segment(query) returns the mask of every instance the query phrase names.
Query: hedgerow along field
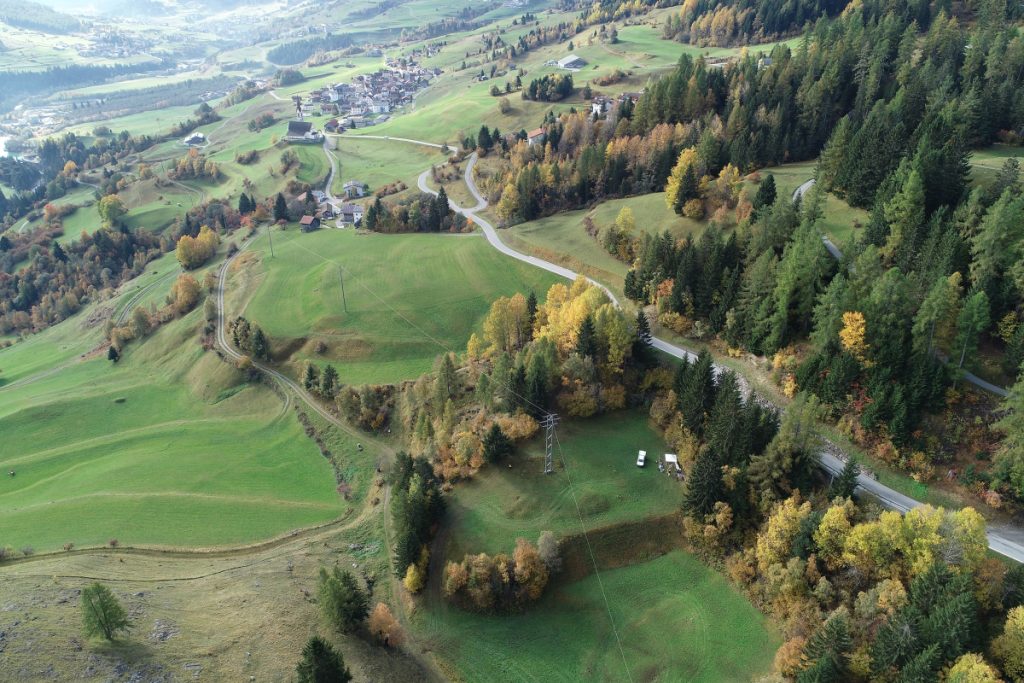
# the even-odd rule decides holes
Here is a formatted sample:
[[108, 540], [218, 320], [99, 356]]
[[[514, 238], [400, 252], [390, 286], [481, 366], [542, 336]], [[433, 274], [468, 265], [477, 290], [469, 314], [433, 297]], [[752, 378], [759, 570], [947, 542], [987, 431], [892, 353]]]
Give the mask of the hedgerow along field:
[[[557, 277], [497, 253], [480, 235], [405, 234], [401, 235], [357, 234], [353, 229], [326, 229], [303, 234], [294, 226], [285, 231], [274, 230], [272, 258], [267, 235], [263, 234], [249, 247], [259, 259], [244, 270], [243, 277], [250, 279], [240, 289], [256, 289], [243, 314], [270, 335], [276, 355], [286, 354], [297, 377], [307, 359], [319, 364], [334, 363], [344, 384], [383, 383], [415, 378], [431, 369], [437, 356], [448, 350], [462, 351], [472, 333], [479, 330], [492, 302], [500, 296], [533, 290], [541, 299]], [[343, 310], [342, 272], [348, 311]], [[319, 341], [327, 347], [322, 354], [314, 349]]]
[[[102, 353], [90, 360], [74, 362], [31, 383], [0, 388], [0, 430], [6, 436], [0, 462], [0, 513], [5, 521], [2, 542], [15, 548], [31, 547], [38, 551], [59, 549], [63, 544], [102, 545], [115, 537], [121, 544], [190, 547], [247, 543], [336, 518], [350, 507], [337, 492], [333, 472], [293, 415], [269, 389], [246, 383], [238, 372], [198, 345], [202, 307], [185, 318], [168, 324], [143, 343], [130, 346], [120, 363], [111, 364]], [[74, 318], [41, 335], [0, 352], [0, 367], [31, 357], [33, 346], [54, 362], [75, 357], [82, 347], [59, 342], [80, 333], [81, 318]], [[373, 447], [359, 453], [352, 437], [341, 435], [334, 447], [355, 497], [365, 491], [377, 463]], [[13, 373], [24, 378], [39, 371]]]

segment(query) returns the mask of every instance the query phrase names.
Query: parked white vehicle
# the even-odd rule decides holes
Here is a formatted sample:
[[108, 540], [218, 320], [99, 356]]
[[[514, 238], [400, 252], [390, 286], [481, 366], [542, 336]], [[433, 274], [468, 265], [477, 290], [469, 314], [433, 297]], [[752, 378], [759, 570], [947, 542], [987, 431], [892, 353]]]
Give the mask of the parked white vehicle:
[[640, 450], [638, 456], [636, 463], [637, 467], [644, 467], [645, 463], [646, 455], [646, 451]]

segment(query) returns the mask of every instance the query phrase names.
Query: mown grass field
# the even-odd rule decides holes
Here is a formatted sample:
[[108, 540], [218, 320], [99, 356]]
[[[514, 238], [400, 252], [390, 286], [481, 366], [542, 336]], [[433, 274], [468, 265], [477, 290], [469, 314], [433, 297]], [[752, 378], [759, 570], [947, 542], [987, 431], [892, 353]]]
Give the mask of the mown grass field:
[[[77, 546], [100, 545], [115, 537], [120, 543], [191, 547], [250, 542], [335, 518], [349, 507], [336, 491], [332, 469], [278, 397], [267, 389], [247, 384], [238, 372], [198, 345], [201, 309], [164, 327], [143, 343], [130, 346], [119, 364], [109, 364], [102, 349], [89, 359], [75, 363], [77, 356], [99, 340], [98, 328], [82, 334], [78, 318], [0, 352], [5, 377], [27, 379], [64, 360], [73, 362], [32, 382], [0, 388], [0, 430], [5, 435], [0, 470], [16, 470], [17, 476], [0, 481], [0, 514], [4, 518], [3, 544], [51, 551], [70, 541]], [[353, 438], [342, 436], [334, 447], [355, 493], [364, 493], [376, 464], [372, 450], [357, 454]], [[159, 291], [147, 292], [154, 299], [167, 291], [173, 279], [164, 274]]]
[[432, 650], [445, 661], [462, 681], [600, 681], [697, 682], [750, 681], [768, 672], [781, 638], [762, 615], [725, 579], [688, 554], [677, 551], [642, 564], [607, 571], [555, 589], [523, 613], [490, 616], [468, 613], [442, 603], [439, 598], [417, 614], [413, 624], [422, 631]]
[[[292, 226], [285, 233], [275, 229], [273, 237], [274, 257], [270, 258], [268, 238], [264, 233], [250, 248], [260, 259], [245, 271], [252, 296], [243, 314], [263, 327], [278, 349], [287, 348], [296, 375], [306, 360], [334, 363], [343, 382], [357, 384], [412, 379], [431, 368], [435, 358], [447, 349], [463, 350], [472, 331], [477, 330], [495, 297], [534, 290], [541, 298], [555, 280], [554, 276], [499, 254], [479, 236], [357, 234], [352, 230], [326, 229], [304, 235]], [[343, 310], [340, 276], [343, 267], [348, 313]], [[323, 354], [314, 353], [318, 340], [328, 348]]]
[[[622, 541], [612, 527], [628, 522], [641, 526], [625, 535], [638, 539], [647, 519], [678, 511], [684, 484], [657, 470], [657, 460], [665, 451], [664, 442], [648, 425], [644, 412], [623, 412], [584, 421], [567, 421], [560, 425], [555, 474], [543, 475], [543, 437], [535, 438], [502, 463], [482, 470], [473, 480], [457, 485], [449, 502], [446, 559], [460, 559], [464, 553], [511, 552], [518, 536], [533, 541], [546, 529], [563, 538], [579, 535], [584, 527], [591, 532], [593, 560], [600, 567], [631, 565], [623, 568], [605, 569], [576, 581], [555, 581], [540, 602], [519, 614], [481, 615], [456, 609], [431, 591], [413, 620], [429, 646], [459, 680], [530, 681], [727, 681], [749, 680], [768, 669], [779, 638], [761, 614], [720, 575], [680, 550], [643, 562], [647, 552]], [[634, 464], [639, 449], [648, 451], [648, 465], [642, 469]], [[622, 642], [621, 654], [613, 631], [604, 594]], [[581, 559], [590, 572], [590, 555]]]
[[[339, 171], [333, 187], [334, 193], [340, 196], [345, 182], [355, 180], [369, 184], [371, 192], [387, 184], [402, 181], [416, 193], [417, 177], [433, 165], [443, 165], [448, 158], [438, 149], [399, 141], [375, 140], [362, 140], [348, 134], [333, 138], [337, 144], [335, 154], [339, 162]], [[323, 157], [323, 151], [317, 148], [317, 152]]]

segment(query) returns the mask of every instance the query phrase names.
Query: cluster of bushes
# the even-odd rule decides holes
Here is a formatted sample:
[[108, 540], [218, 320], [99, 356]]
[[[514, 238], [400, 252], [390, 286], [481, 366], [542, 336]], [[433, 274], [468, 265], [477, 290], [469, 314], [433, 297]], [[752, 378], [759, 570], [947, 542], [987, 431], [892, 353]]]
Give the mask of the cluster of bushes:
[[256, 324], [240, 316], [229, 322], [228, 329], [235, 347], [250, 357], [259, 360], [270, 360], [269, 342], [261, 328]]
[[258, 161], [260, 157], [259, 150], [254, 149], [242, 152], [237, 152], [235, 158], [236, 162], [243, 165], [250, 165]]
[[204, 225], [199, 230], [198, 234], [194, 237], [187, 234], [179, 237], [175, 251], [177, 260], [184, 270], [193, 270], [205, 264], [214, 256], [220, 243], [220, 239], [215, 231]]
[[339, 391], [336, 400], [338, 406], [342, 413], [350, 422], [367, 431], [378, 432], [385, 428], [389, 422], [395, 407], [395, 395], [396, 391], [394, 385], [365, 385], [358, 387], [345, 387]]
[[572, 95], [574, 91], [573, 79], [571, 74], [556, 74], [542, 76], [541, 78], [532, 80], [529, 85], [522, 89], [522, 99], [529, 100], [551, 102], [556, 102]]
[[160, 309], [151, 308], [148, 312], [144, 306], [136, 306], [125, 325], [117, 326], [109, 325], [106, 336], [110, 342], [107, 358], [114, 362], [118, 360], [129, 342], [146, 336], [159, 326], [190, 312], [198, 305], [203, 296], [203, 289], [191, 274], [183, 273], [175, 281], [165, 302], [165, 306]]
[[209, 160], [196, 149], [192, 147], [186, 155], [178, 160], [173, 169], [167, 172], [169, 177], [176, 180], [199, 179], [205, 179], [218, 182], [224, 176], [215, 162]]
[[326, 365], [322, 372], [314, 363], [308, 363], [303, 376], [303, 385], [307, 391], [329, 402], [334, 400], [341, 385], [337, 371], [333, 365]]
[[170, 133], [170, 137], [181, 137], [186, 135], [201, 126], [219, 121], [221, 117], [214, 111], [214, 109], [204, 102], [193, 113], [194, 118], [187, 119], [172, 126]]
[[249, 131], [254, 132], [258, 132], [275, 124], [276, 120], [273, 114], [269, 112], [266, 112], [249, 121], [247, 126]]
[[558, 552], [558, 544], [551, 532], [543, 532], [537, 547], [522, 538], [517, 539], [516, 547], [511, 557], [503, 553], [493, 556], [482, 553], [475, 555], [466, 555], [461, 562], [448, 561], [444, 571], [443, 591], [446, 598], [461, 606], [487, 612], [520, 608], [540, 598], [548, 584], [550, 576], [560, 568], [561, 562]]
[[425, 193], [387, 206], [378, 195], [364, 215], [362, 224], [364, 228], [385, 233], [416, 232], [463, 232], [469, 225], [465, 217], [451, 209], [446, 193], [443, 186], [436, 197]]

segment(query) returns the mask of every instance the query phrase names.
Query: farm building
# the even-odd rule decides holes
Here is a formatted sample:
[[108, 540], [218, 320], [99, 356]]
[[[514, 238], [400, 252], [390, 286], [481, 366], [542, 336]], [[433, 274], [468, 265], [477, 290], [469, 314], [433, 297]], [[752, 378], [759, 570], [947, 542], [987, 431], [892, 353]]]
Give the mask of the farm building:
[[343, 190], [346, 197], [350, 199], [363, 197], [365, 194], [365, 187], [364, 183], [355, 180], [351, 180], [344, 183]]
[[533, 146], [537, 144], [542, 144], [545, 142], [546, 136], [545, 132], [543, 128], [538, 128], [528, 132], [527, 137], [528, 145]]
[[576, 70], [580, 69], [586, 65], [586, 61], [574, 54], [570, 54], [557, 62], [559, 68], [570, 70]]
[[363, 215], [363, 210], [361, 206], [354, 204], [342, 204], [340, 211], [340, 215], [342, 223], [350, 225], [355, 225], [361, 222]]
[[304, 215], [299, 222], [300, 227], [303, 232], [310, 232], [319, 229], [321, 224], [320, 218], [310, 215]]
[[284, 138], [286, 142], [297, 143], [305, 143], [310, 144], [323, 142], [324, 136], [320, 131], [313, 129], [311, 122], [294, 120], [288, 122], [288, 126], [286, 134]]

